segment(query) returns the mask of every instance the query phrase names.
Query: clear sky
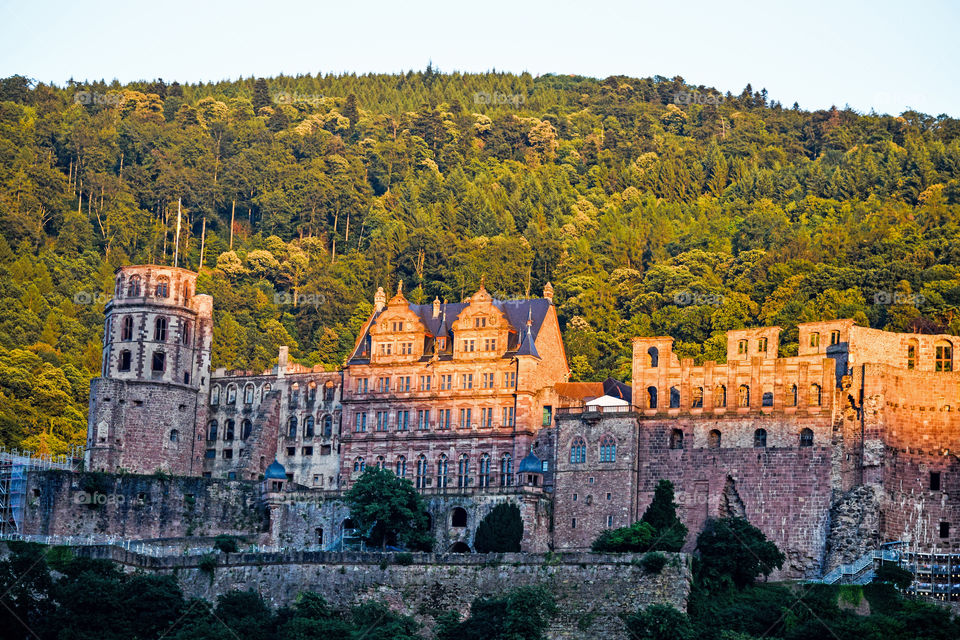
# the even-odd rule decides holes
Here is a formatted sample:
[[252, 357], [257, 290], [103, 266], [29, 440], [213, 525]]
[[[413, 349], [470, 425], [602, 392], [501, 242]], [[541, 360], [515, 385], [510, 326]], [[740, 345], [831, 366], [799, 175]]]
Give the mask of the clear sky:
[[960, 115], [960, 0], [809, 0], [804, 2], [723, 0], [550, 1], [501, 0], [430, 2], [383, 0], [325, 2], [166, 0], [147, 3], [134, 0], [32, 0], [25, 2], [0, 1], [0, 77], [18, 74], [61, 85], [68, 79], [204, 81], [285, 73], [390, 72], [425, 68], [430, 59], [440, 71], [482, 71], [493, 69], [517, 72], [579, 74], [602, 78], [611, 75], [683, 77], [687, 82], [739, 93], [747, 82], [788, 106], [797, 100], [805, 110], [848, 105], [862, 112], [900, 113], [908, 107], [931, 114]]

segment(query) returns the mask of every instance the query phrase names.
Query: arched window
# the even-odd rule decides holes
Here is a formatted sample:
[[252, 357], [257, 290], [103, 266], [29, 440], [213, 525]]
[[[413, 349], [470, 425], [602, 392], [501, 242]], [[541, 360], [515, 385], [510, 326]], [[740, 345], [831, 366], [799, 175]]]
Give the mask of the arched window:
[[332, 418], [329, 414], [323, 417], [323, 437], [329, 438], [332, 434]]
[[254, 400], [255, 388], [253, 384], [247, 384], [244, 388], [243, 400], [245, 404], [252, 404]]
[[600, 446], [600, 462], [616, 462], [616, 449], [617, 447], [615, 439], [609, 435], [605, 435], [601, 441]]
[[940, 372], [948, 372], [953, 371], [952, 360], [952, 343], [946, 340], [941, 340], [935, 343], [935, 371]]
[[917, 361], [918, 345], [917, 340], [910, 340], [907, 347], [907, 360], [906, 367], [908, 370], [912, 370], [916, 368]]
[[121, 298], [123, 290], [124, 280], [122, 275], [118, 275], [116, 280], [115, 295], [117, 298]]
[[128, 297], [139, 297], [141, 294], [141, 279], [139, 275], [135, 275], [130, 278], [128, 286]]
[[167, 331], [167, 319], [161, 316], [156, 318], [155, 323], [154, 341], [161, 342], [166, 341]]
[[458, 473], [457, 484], [458, 488], [466, 488], [469, 484], [469, 478], [470, 470], [469, 459], [466, 454], [461, 454], [458, 460]]
[[583, 438], [579, 437], [575, 437], [571, 442], [570, 455], [570, 463], [575, 464], [584, 463], [586, 460], [586, 444]]
[[304, 438], [313, 438], [315, 430], [315, 420], [312, 415], [308, 415], [305, 419], [304, 424]]
[[185, 283], [183, 286], [182, 291], [183, 303], [186, 304], [190, 301], [190, 290], [189, 283]]
[[671, 449], [683, 449], [683, 445], [684, 435], [682, 429], [673, 429], [670, 434], [669, 447]]
[[658, 349], [655, 347], [650, 347], [648, 350], [648, 366], [652, 368], [658, 367]]
[[333, 382], [329, 381], [324, 385], [324, 401], [330, 402], [334, 400], [335, 386]]
[[169, 438], [171, 442], [178, 442], [179, 440], [179, 431], [176, 429], [174, 429], [170, 431]]
[[395, 471], [396, 475], [401, 478], [406, 478], [406, 460], [405, 456], [401, 455], [396, 459]]
[[791, 405], [789, 405], [794, 407], [798, 405], [798, 388], [795, 383], [791, 388]]
[[426, 456], [422, 454], [418, 456], [416, 472], [416, 488], [421, 489], [426, 487], [426, 481], [428, 472]]
[[355, 459], [353, 468], [354, 472], [361, 472], [365, 471], [365, 461], [363, 457], [357, 457]]
[[384, 456], [381, 455], [376, 457], [376, 465], [377, 469], [382, 470], [386, 468], [386, 464]]
[[704, 392], [703, 387], [694, 387], [693, 392], [691, 406], [693, 408], [703, 408], [703, 396]]
[[181, 342], [185, 345], [189, 345], [191, 333], [189, 321], [182, 321], [181, 326]]
[[680, 408], [680, 393], [679, 389], [675, 387], [670, 387], [670, 408]]
[[815, 384], [811, 384], [810, 391], [810, 396], [809, 401], [812, 406], [820, 406], [822, 402], [822, 392], [821, 388], [819, 384], [813, 383]]
[[813, 445], [814, 435], [812, 430], [808, 428], [804, 428], [800, 433], [799, 443], [801, 447], [812, 447]]
[[500, 478], [501, 486], [510, 486], [513, 484], [512, 457], [509, 453], [504, 453], [501, 459]]
[[297, 433], [298, 422], [296, 416], [291, 416], [288, 420], [288, 438], [296, 439]]
[[226, 421], [225, 426], [224, 441], [233, 441], [235, 436], [235, 420], [230, 419]]
[[738, 387], [738, 407], [749, 407], [750, 403], [750, 391], [749, 386], [744, 384]]
[[228, 385], [226, 393], [226, 404], [232, 405], [236, 403], [236, 399], [237, 389], [235, 385]]
[[211, 391], [211, 396], [210, 405], [218, 405], [220, 400], [220, 386], [214, 386]]
[[772, 407], [774, 398], [773, 397], [773, 392], [769, 390], [764, 390], [762, 397], [762, 406], [767, 407]]
[[479, 487], [484, 488], [489, 487], [490, 481], [490, 456], [486, 453], [482, 453], [479, 459]]
[[216, 441], [217, 437], [218, 425], [217, 420], [210, 420], [208, 427], [207, 440], [212, 441]]
[[131, 360], [132, 356], [130, 350], [122, 350], [119, 355], [118, 366], [118, 370], [122, 372], [130, 371], [131, 367]]
[[765, 429], [760, 428], [755, 430], [754, 435], [754, 448], [765, 448], [767, 445], [767, 433]]
[[455, 528], [463, 528], [467, 527], [468, 514], [466, 510], [461, 507], [457, 507], [452, 510], [451, 519], [451, 526]]
[[810, 347], [819, 347], [820, 339], [820, 334], [817, 332], [812, 332], [810, 335]]
[[250, 420], [244, 419], [241, 423], [240, 439], [245, 441], [251, 436], [252, 432], [252, 424]]
[[157, 298], [167, 298], [169, 295], [169, 280], [166, 276], [162, 276], [158, 278], [157, 283], [155, 289], [155, 294]]
[[132, 340], [133, 334], [133, 316], [124, 316], [121, 325], [121, 340], [126, 341]]
[[727, 405], [727, 400], [726, 387], [721, 384], [715, 388], [713, 401], [715, 407], [720, 407], [725, 408]]
[[649, 386], [647, 389], [647, 408], [652, 409], [657, 408], [657, 395], [658, 391], [655, 386]]
[[307, 401], [313, 403], [316, 398], [317, 384], [315, 381], [311, 381], [308, 385], [307, 397]]
[[708, 437], [708, 448], [720, 448], [721, 442], [721, 431], [714, 429], [709, 432]]
[[437, 487], [442, 489], [448, 487], [448, 460], [446, 454], [440, 454], [440, 455], [437, 461]]

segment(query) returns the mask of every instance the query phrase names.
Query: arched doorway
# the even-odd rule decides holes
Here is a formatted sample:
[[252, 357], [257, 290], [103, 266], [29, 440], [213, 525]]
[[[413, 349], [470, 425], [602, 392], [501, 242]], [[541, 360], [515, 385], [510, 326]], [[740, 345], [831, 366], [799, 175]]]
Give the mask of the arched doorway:
[[449, 552], [454, 553], [472, 553], [470, 548], [465, 542], [459, 541], [454, 543], [449, 550]]

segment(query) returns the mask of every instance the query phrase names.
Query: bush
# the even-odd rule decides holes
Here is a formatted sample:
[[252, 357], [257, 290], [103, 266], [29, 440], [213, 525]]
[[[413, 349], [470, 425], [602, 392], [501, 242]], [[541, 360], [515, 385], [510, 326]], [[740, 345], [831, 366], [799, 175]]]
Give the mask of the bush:
[[238, 551], [238, 541], [235, 536], [227, 535], [219, 535], [215, 537], [214, 545], [214, 549], [218, 550], [225, 553], [234, 553]]
[[502, 503], [495, 506], [481, 521], [477, 529], [475, 537], [475, 548], [478, 553], [501, 552], [519, 552], [521, 548], [520, 544], [523, 536], [523, 524], [519, 508], [513, 504]]
[[900, 567], [896, 563], [890, 562], [882, 562], [880, 566], [877, 570], [873, 580], [875, 582], [892, 584], [902, 591], [909, 588], [914, 579], [914, 575], [909, 571]]
[[692, 640], [695, 636], [693, 625], [686, 614], [669, 605], [654, 604], [624, 619], [630, 638], [641, 638], [653, 640]]
[[660, 574], [667, 562], [667, 558], [663, 553], [657, 552], [652, 552], [644, 555], [641, 561], [641, 564], [645, 571], [652, 574]]
[[212, 577], [215, 569], [218, 565], [217, 558], [211, 554], [206, 554], [199, 560], [199, 568], [202, 572], [207, 573]]
[[410, 553], [398, 553], [395, 557], [396, 564], [403, 566], [408, 566], [413, 564], [413, 555]]
[[637, 522], [627, 527], [603, 531], [591, 545], [592, 552], [630, 552], [647, 551], [654, 539], [654, 530], [649, 524], [642, 522]]

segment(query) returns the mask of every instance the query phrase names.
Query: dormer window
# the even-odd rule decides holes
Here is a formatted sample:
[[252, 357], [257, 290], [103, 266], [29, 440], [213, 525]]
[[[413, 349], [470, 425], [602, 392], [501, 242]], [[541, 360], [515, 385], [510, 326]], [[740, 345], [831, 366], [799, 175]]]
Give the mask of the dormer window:
[[441, 350], [445, 350], [447, 346], [447, 338], [445, 337], [441, 337], [437, 338], [438, 349]]
[[482, 328], [486, 327], [486, 323], [487, 321], [486, 317], [479, 317], [475, 318], [475, 328]]
[[401, 321], [396, 321], [392, 322], [392, 331], [395, 332], [402, 332], [403, 330], [403, 322]]

